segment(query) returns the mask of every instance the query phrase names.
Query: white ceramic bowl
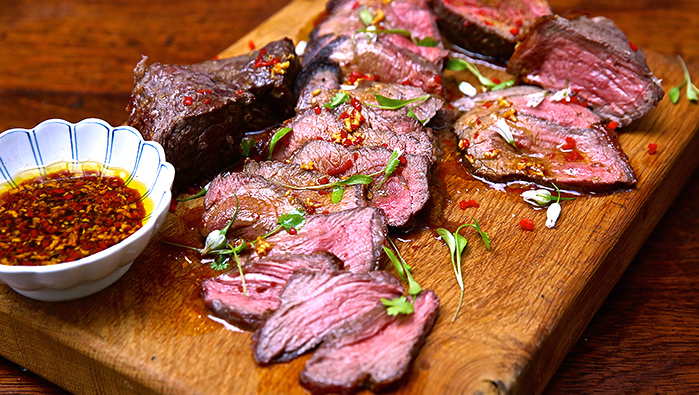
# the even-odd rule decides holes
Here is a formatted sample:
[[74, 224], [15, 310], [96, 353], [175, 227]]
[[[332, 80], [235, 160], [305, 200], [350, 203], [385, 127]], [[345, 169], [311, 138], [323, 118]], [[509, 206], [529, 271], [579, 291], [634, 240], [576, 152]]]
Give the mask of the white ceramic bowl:
[[175, 172], [173, 166], [166, 161], [163, 149], [158, 143], [143, 140], [138, 130], [126, 126], [114, 127], [100, 119], [86, 119], [74, 124], [56, 118], [41, 123], [33, 129], [11, 129], [0, 134], [0, 184], [7, 183], [13, 186], [15, 176], [24, 170], [32, 168], [43, 169], [57, 162], [96, 162], [107, 168], [118, 168], [127, 170], [135, 179], [147, 188], [146, 196], [154, 203], [146, 222], [139, 230], [119, 243], [102, 251], [75, 261], [45, 266], [16, 266], [0, 265], [0, 283], [5, 283], [17, 292], [33, 299], [48, 301], [60, 301], [76, 299], [98, 292], [117, 281], [128, 269], [162, 225], [166, 217], [171, 199], [171, 188]]

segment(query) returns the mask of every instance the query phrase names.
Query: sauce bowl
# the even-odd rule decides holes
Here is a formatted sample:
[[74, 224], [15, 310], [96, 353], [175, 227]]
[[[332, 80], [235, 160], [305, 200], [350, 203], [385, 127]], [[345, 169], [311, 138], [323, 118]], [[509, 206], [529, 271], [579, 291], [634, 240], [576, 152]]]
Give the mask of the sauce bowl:
[[68, 162], [78, 165], [88, 162], [95, 163], [108, 169], [124, 169], [129, 175], [127, 185], [132, 180], [143, 187], [142, 196], [150, 201], [148, 212], [141, 228], [120, 242], [108, 248], [75, 261], [43, 266], [18, 266], [0, 265], [0, 283], [6, 284], [18, 293], [33, 299], [45, 301], [63, 301], [81, 298], [103, 290], [123, 276], [160, 228], [167, 215], [172, 196], [171, 189], [175, 173], [173, 166], [167, 162], [162, 148], [158, 143], [144, 140], [135, 128], [124, 126], [113, 127], [103, 120], [92, 118], [74, 124], [58, 119], [44, 121], [32, 129], [9, 129], [0, 134], [0, 186], [0, 193], [16, 185], [15, 177], [28, 169], [36, 169], [41, 175], [55, 163]]

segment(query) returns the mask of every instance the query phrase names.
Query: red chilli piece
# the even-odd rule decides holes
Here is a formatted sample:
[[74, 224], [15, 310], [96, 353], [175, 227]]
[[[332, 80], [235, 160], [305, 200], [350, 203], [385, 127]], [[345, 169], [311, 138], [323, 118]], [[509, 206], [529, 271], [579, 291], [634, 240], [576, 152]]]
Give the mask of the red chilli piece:
[[501, 80], [497, 78], [493, 78], [492, 81], [492, 82], [496, 84], [500, 84], [501, 82]]
[[183, 100], [183, 104], [186, 106], [188, 106], [192, 105], [194, 101], [192, 97], [188, 96], [185, 96]]
[[515, 27], [511, 29], [510, 32], [513, 36], [518, 36], [520, 32], [519, 28], [517, 27]]
[[629, 45], [630, 47], [634, 52], [638, 50], [638, 47], [634, 44], [631, 42], [629, 42]]
[[465, 201], [467, 200], [463, 200], [459, 202], [459, 205], [462, 210], [463, 210], [470, 207], [474, 207], [477, 208], [481, 206], [474, 200]]
[[565, 139], [566, 143], [561, 146], [561, 149], [566, 150], [571, 150], [575, 148], [576, 146], [576, 141], [571, 137], [566, 137]]
[[533, 221], [527, 218], [523, 218], [519, 223], [521, 227], [523, 230], [532, 231], [534, 230], [534, 225]]
[[255, 44], [253, 40], [250, 40], [248, 43], [248, 47], [250, 50], [254, 50], [256, 48]]
[[288, 231], [288, 234], [292, 235], [296, 235], [297, 234], [297, 230], [293, 227], [290, 227]]
[[615, 121], [610, 121], [607, 125], [607, 126], [610, 130], [614, 130], [618, 128], [619, 123]]
[[577, 151], [572, 151], [563, 157], [567, 161], [575, 161], [581, 158]]
[[648, 154], [650, 155], [654, 155], [656, 152], [658, 147], [657, 144], [651, 143], [649, 143], [648, 146]]

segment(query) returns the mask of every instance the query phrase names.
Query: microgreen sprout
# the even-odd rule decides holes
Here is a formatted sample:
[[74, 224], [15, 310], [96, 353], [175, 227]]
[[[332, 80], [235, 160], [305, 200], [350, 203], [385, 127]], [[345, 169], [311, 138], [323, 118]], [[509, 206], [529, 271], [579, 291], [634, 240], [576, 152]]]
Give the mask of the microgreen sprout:
[[[413, 278], [411, 271], [412, 270], [411, 266], [407, 264], [394, 243], [389, 237], [388, 239], [392, 248], [392, 249], [384, 246], [383, 249], [393, 264], [401, 279], [408, 282], [408, 293], [413, 296], [419, 294], [422, 290], [421, 286]], [[395, 254], [392, 252], [395, 250]]]
[[324, 107], [331, 110], [348, 101], [350, 97], [348, 93], [344, 91], [339, 91], [341, 92], [336, 93], [329, 103], [324, 104]]
[[416, 105], [408, 107], [408, 116], [417, 120], [424, 125], [427, 120], [420, 120], [414, 112], [414, 110], [430, 98], [433, 95], [427, 94], [407, 100], [389, 98], [375, 93], [373, 94], [379, 104], [377, 105], [370, 103], [365, 103], [367, 106], [381, 109], [396, 110], [414, 104]]
[[205, 196], [206, 193], [209, 187], [210, 183], [209, 183], [204, 187], [197, 193], [196, 194], [186, 198], [176, 199], [177, 202], [183, 202], [196, 199]]
[[547, 216], [546, 225], [549, 229], [554, 227], [562, 209], [561, 210], [560, 200], [573, 200], [576, 198], [566, 198], [561, 196], [560, 189], [554, 184], [552, 184], [558, 194], [554, 197], [549, 190], [542, 189], [525, 191], [520, 194], [527, 203], [537, 206], [542, 207], [548, 206], [547, 211]]
[[460, 289], [460, 294], [458, 306], [452, 319], [452, 322], [454, 322], [459, 312], [463, 302], [464, 288], [462, 272], [461, 257], [467, 245], [467, 239], [458, 233], [465, 225], [460, 225], [454, 233], [452, 233], [443, 228], [438, 228], [436, 231], [442, 238], [449, 248], [452, 267], [458, 284]]
[[518, 148], [514, 140], [514, 137], [509, 126], [504, 118], [498, 118], [495, 123], [495, 130], [507, 143], [511, 145], [517, 150]]
[[491, 90], [500, 90], [514, 85], [515, 81], [513, 80], [497, 83], [481, 74], [477, 67], [473, 64], [461, 58], [449, 58], [446, 68], [453, 71], [457, 71], [468, 70], [476, 77], [481, 85]]
[[687, 84], [686, 91], [686, 97], [688, 101], [693, 102], [697, 102], [698, 100], [699, 89], [692, 83], [690, 75], [686, 65], [682, 58], [678, 56], [679, 61], [682, 67], [683, 71], [684, 78], [682, 83], [672, 88], [669, 93], [670, 98], [673, 104], [675, 104], [679, 101], [680, 91], [683, 85]]
[[401, 314], [408, 315], [414, 313], [414, 308], [413, 303], [407, 300], [406, 296], [401, 296], [390, 300], [385, 298], [380, 299], [383, 304], [387, 307], [386, 312], [390, 316], [395, 316]]
[[288, 127], [284, 127], [282, 128], [281, 128], [274, 134], [270, 143], [269, 153], [270, 159], [271, 159], [275, 145], [285, 136], [290, 132], [292, 131], [292, 129]]
[[246, 157], [248, 157], [252, 148], [253, 147], [255, 143], [255, 139], [251, 137], [247, 137], [243, 139], [242, 138], [240, 145], [241, 150], [241, 154]]

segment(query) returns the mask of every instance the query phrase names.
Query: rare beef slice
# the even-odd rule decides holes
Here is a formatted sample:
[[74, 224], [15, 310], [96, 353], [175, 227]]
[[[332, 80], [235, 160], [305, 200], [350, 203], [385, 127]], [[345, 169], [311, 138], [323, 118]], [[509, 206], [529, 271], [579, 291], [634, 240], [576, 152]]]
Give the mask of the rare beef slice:
[[433, 291], [424, 291], [415, 297], [413, 314], [407, 315], [388, 316], [384, 305], [352, 320], [328, 337], [307, 362], [300, 376], [301, 384], [314, 394], [341, 393], [353, 393], [364, 387], [376, 392], [388, 389], [399, 383], [408, 371], [410, 364], [418, 353], [438, 316], [439, 308], [439, 299]]
[[363, 273], [316, 271], [297, 270], [291, 277], [281, 295], [281, 304], [253, 335], [253, 357], [258, 364], [263, 365], [291, 360], [315, 348], [328, 336], [354, 318], [381, 306], [381, 298], [394, 299], [402, 294], [403, 288], [399, 280], [393, 275], [384, 271], [378, 271]]
[[272, 313], [280, 305], [280, 296], [283, 288], [294, 272], [299, 269], [318, 270], [340, 270], [343, 263], [335, 256], [326, 252], [319, 252], [311, 254], [292, 254], [271, 256], [250, 262], [242, 268], [245, 281], [245, 289], [239, 272], [237, 268], [212, 279], [203, 280], [202, 289], [205, 302], [215, 315], [242, 329], [249, 330], [254, 330], [258, 328], [266, 317]]
[[655, 107], [664, 94], [659, 79], [654, 76], [647, 64], [643, 52], [631, 44], [623, 32], [609, 19], [602, 17], [588, 18], [584, 16], [570, 20], [555, 15], [538, 20], [517, 48], [509, 62], [507, 70], [526, 82], [538, 85], [550, 91], [567, 90], [584, 101], [602, 118], [619, 125], [624, 126], [641, 117]]

